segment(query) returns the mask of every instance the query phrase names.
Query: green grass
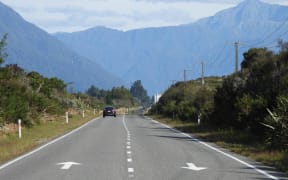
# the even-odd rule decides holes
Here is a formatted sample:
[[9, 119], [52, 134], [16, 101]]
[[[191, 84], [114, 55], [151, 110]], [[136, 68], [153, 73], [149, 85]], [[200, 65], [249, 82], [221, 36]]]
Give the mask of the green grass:
[[274, 150], [270, 150], [265, 146], [263, 142], [251, 135], [249, 132], [237, 131], [233, 129], [216, 129], [211, 127], [205, 126], [198, 126], [196, 123], [179, 121], [161, 117], [162, 116], [153, 116], [151, 117], [161, 122], [184, 132], [193, 134], [195, 136], [206, 141], [215, 143], [219, 146], [227, 149], [238, 154], [240, 154], [254, 160], [270, 166], [274, 167], [279, 170], [288, 174], [288, 152], [286, 151]]
[[95, 117], [92, 111], [86, 111], [84, 120], [81, 115], [77, 113], [73, 115], [70, 115], [69, 124], [66, 124], [65, 120], [65, 116], [57, 117], [55, 120], [51, 121], [42, 122], [40, 125], [36, 125], [31, 128], [23, 128], [22, 133], [22, 139], [18, 139], [18, 132], [4, 134], [4, 133], [0, 134], [0, 164], [4, 163], [18, 156], [28, 152], [37, 147], [48, 142], [49, 141], [58, 137], [76, 128], [87, 122]]

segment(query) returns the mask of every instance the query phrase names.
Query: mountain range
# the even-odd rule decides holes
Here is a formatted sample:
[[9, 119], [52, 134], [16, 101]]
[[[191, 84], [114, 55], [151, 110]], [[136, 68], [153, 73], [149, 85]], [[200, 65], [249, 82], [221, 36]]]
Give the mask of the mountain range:
[[48, 77], [55, 77], [63, 79], [67, 83], [71, 84], [74, 90], [79, 91], [85, 91], [92, 85], [103, 88], [110, 88], [114, 86], [119, 86], [125, 83], [121, 79], [107, 71], [94, 61], [92, 61], [76, 53], [61, 42], [46, 32], [40, 29], [34, 25], [24, 20], [20, 15], [10, 8], [0, 2], [0, 37], [7, 33], [8, 34], [7, 45], [7, 52], [8, 56], [6, 60], [6, 64], [17, 64], [28, 71], [36, 71]]
[[235, 62], [235, 52], [234, 43], [239, 41], [239, 65], [242, 59], [242, 53], [253, 47], [268, 47], [276, 51], [278, 39], [288, 40], [288, 7], [264, 3], [258, 0], [246, 0], [235, 7], [221, 11], [213, 16], [201, 19], [193, 23], [177, 26], [141, 29], [126, 31], [120, 31], [103, 27], [96, 27], [81, 32], [49, 34], [36, 26], [26, 21], [17, 13], [0, 2], [0, 35], [8, 33], [8, 56], [6, 63], [19, 65], [29, 71], [37, 71], [46, 76], [62, 78], [65, 82], [73, 82], [74, 89], [82, 91], [87, 89], [91, 85], [106, 89], [116, 86], [124, 85], [128, 86], [136, 80], [141, 80], [143, 85], [148, 91], [150, 95], [163, 91], [175, 81], [183, 80], [185, 69], [187, 79], [193, 79], [201, 76], [201, 61], [203, 61], [206, 76], [231, 74], [234, 70]]
[[193, 23], [179, 26], [140, 29], [123, 32], [102, 27], [97, 27], [80, 32], [66, 33], [57, 33], [53, 35], [79, 54], [92, 60], [98, 63], [112, 73], [115, 74], [129, 83], [139, 79], [141, 80], [150, 93], [154, 93], [165, 90], [174, 80], [183, 80], [185, 69], [187, 79], [197, 78], [201, 76], [201, 61], [204, 61], [205, 76], [218, 75], [226, 75], [232, 73], [235, 68], [235, 50], [234, 43], [239, 41], [239, 64], [241, 63], [242, 57], [242, 53], [253, 47], [268, 47], [272, 46], [275, 51], [278, 39], [288, 40], [288, 7], [264, 3], [258, 0], [246, 0], [235, 7], [219, 12], [213, 16], [205, 18]]

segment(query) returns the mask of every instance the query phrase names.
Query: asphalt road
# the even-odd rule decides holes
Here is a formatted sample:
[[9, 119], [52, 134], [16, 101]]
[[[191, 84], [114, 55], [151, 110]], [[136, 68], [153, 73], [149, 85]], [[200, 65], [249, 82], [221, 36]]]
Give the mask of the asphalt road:
[[127, 116], [110, 117], [95, 119], [79, 129], [38, 149], [33, 152], [1, 166], [0, 169], [0, 180], [106, 180], [128, 180], [132, 179], [143, 180], [252, 180], [287, 179], [284, 175], [276, 172], [272, 169], [251, 161], [245, 158], [225, 151], [216, 147], [212, 144], [208, 144], [200, 141], [186, 134], [177, 131], [145, 117], [136, 115], [125, 115]]

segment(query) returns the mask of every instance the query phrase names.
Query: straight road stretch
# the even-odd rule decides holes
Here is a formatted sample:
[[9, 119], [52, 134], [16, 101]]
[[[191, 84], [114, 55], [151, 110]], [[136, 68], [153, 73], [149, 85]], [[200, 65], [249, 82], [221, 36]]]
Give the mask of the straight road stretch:
[[123, 116], [100, 118], [93, 120], [76, 130], [8, 163], [0, 166], [0, 180], [96, 180], [164, 180], [269, 180], [288, 179], [285, 175], [277, 172], [270, 168], [249, 160], [240, 156], [215, 147], [215, 145], [203, 142], [151, 119], [140, 115], [123, 115]]

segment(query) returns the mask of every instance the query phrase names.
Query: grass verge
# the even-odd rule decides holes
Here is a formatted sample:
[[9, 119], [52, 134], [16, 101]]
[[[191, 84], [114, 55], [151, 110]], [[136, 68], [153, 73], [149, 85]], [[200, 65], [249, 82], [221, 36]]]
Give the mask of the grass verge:
[[22, 139], [18, 138], [18, 132], [10, 133], [4, 133], [0, 134], [0, 165], [16, 157], [26, 153], [37, 147], [46, 143], [78, 127], [87, 122], [95, 117], [94, 113], [91, 109], [91, 111], [86, 111], [84, 119], [81, 113], [73, 113], [73, 115], [69, 115], [69, 124], [66, 125], [65, 116], [61, 116], [52, 121], [45, 121], [38, 125], [36, 125], [31, 128], [23, 128], [22, 133]]
[[219, 146], [241, 155], [245, 156], [249, 158], [262, 163], [268, 165], [288, 174], [288, 150], [284, 151], [276, 150], [268, 150], [264, 143], [260, 141], [247, 132], [239, 131], [232, 129], [217, 129], [205, 126], [198, 126], [196, 123], [179, 121], [153, 115], [152, 118], [162, 123], [170, 126], [183, 132], [192, 134], [196, 137], [204, 140], [210, 142], [217, 144]]

